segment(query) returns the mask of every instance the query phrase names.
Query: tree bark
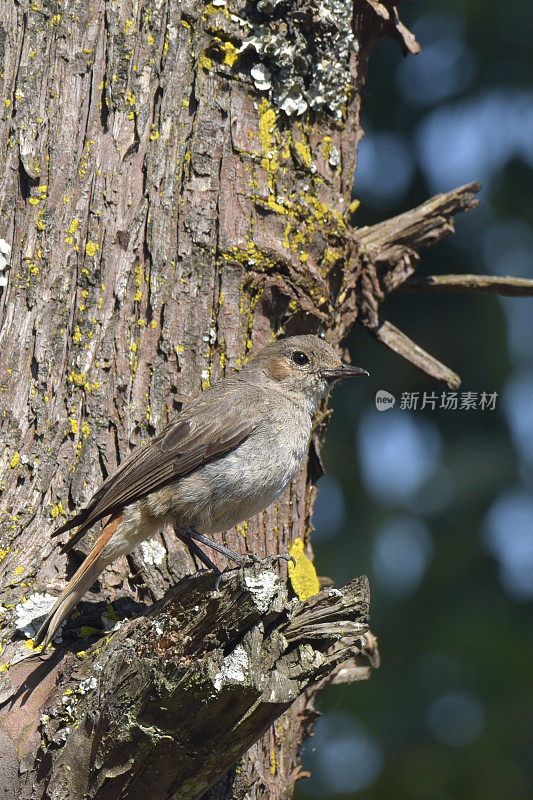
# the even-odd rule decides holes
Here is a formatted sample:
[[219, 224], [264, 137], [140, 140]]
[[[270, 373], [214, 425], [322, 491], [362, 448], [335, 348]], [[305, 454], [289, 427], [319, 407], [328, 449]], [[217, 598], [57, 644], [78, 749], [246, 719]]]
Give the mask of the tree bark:
[[[367, 642], [368, 587], [365, 580], [355, 581], [343, 590], [327, 589], [303, 603], [289, 601], [286, 585], [268, 565], [253, 564], [229, 575], [221, 591], [214, 591], [215, 574], [202, 572], [184, 579], [145, 614], [122, 626], [106, 648], [96, 649], [77, 663], [74, 656], [60, 664], [53, 658], [28, 674], [27, 661], [17, 669], [27, 674], [23, 692], [29, 694], [42, 683], [49, 670], [69, 670], [71, 691], [60, 696], [51, 706], [42, 724], [43, 745], [38, 762], [45, 767], [47, 755], [56, 750], [47, 778], [47, 796], [78, 800], [112, 798], [200, 798], [222, 776], [302, 693], [349, 658], [361, 661]], [[37, 713], [37, 706], [18, 696], [12, 703]], [[31, 792], [26, 776], [21, 783], [21, 797]], [[361, 677], [367, 677], [368, 667], [359, 667]], [[325, 649], [335, 642], [339, 643], [332, 652]]]
[[[198, 567], [169, 530], [112, 565], [72, 617], [49, 659], [29, 660], [38, 620], [75, 570], [84, 552], [62, 555], [48, 533], [83, 503], [132, 448], [162, 428], [189, 398], [231, 370], [279, 333], [322, 332], [336, 347], [358, 319], [379, 337], [378, 303], [412, 273], [418, 249], [452, 231], [453, 214], [474, 204], [475, 186], [440, 197], [410, 220], [409, 235], [401, 236], [395, 220], [354, 234], [349, 225], [351, 192], [360, 136], [360, 93], [371, 43], [382, 34], [394, 35], [412, 53], [418, 49], [391, 2], [290, 0], [196, 2], [76, 0], [4, 3], [0, 19], [1, 98], [0, 263], [3, 273], [0, 318], [2, 461], [0, 596], [2, 619], [0, 743], [4, 797], [138, 797], [141, 764], [161, 779], [144, 797], [199, 797], [217, 780], [209, 798], [288, 798], [299, 774], [298, 748], [313, 725], [315, 694], [346, 658], [345, 676], [368, 677], [360, 659], [377, 660], [367, 624], [364, 582], [341, 589], [333, 617], [328, 590], [292, 606], [281, 582], [262, 611], [240, 571], [216, 594], [206, 573], [184, 578]], [[311, 558], [309, 537], [325, 415], [320, 416], [306, 463], [286, 494], [264, 513], [224, 535], [228, 546], [260, 556], [287, 551], [298, 539]], [[227, 666], [240, 646], [254, 666], [244, 684], [232, 681]], [[299, 613], [314, 619], [326, 609], [325, 627], [286, 638]], [[260, 662], [281, 678], [270, 704], [258, 676]], [[446, 381], [451, 377], [418, 355], [414, 362]], [[175, 764], [187, 760], [184, 772], [161, 769], [167, 751]], [[116, 632], [100, 638], [119, 618], [141, 613]], [[339, 646], [339, 621], [358, 636]], [[222, 712], [218, 693], [207, 696], [208, 677], [228, 701]], [[196, 669], [202, 674], [201, 691], [187, 681]], [[188, 624], [196, 650], [188, 652], [183, 632]], [[193, 747], [183, 734], [190, 724], [198, 735]], [[208, 725], [218, 727], [211, 743], [205, 738]], [[237, 613], [231, 603], [245, 604], [250, 614]], [[244, 733], [231, 743], [231, 724]], [[409, 345], [394, 343], [409, 358]], [[238, 766], [224, 774], [249, 749]]]

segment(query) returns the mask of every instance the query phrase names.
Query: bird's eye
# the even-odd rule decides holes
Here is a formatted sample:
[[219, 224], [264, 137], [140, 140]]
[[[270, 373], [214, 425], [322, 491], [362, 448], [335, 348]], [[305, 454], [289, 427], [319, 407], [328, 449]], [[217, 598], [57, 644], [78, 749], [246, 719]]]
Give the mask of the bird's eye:
[[305, 365], [309, 363], [309, 358], [304, 352], [298, 351], [292, 352], [292, 358], [293, 362], [299, 366]]

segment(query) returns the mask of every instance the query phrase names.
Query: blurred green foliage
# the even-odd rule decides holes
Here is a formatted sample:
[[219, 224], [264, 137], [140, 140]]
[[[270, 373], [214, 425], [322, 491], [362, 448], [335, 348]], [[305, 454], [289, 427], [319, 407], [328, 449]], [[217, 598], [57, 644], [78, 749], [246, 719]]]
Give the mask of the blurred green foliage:
[[[315, 548], [317, 571], [342, 585], [356, 574], [367, 573], [372, 587], [371, 622], [379, 641], [383, 664], [365, 684], [329, 688], [319, 704], [323, 717], [304, 749], [304, 765], [314, 774], [297, 784], [297, 800], [495, 800], [532, 798], [531, 600], [533, 596], [533, 500], [533, 305], [530, 300], [502, 300], [488, 295], [434, 296], [391, 295], [381, 308], [384, 316], [462, 376], [464, 391], [499, 392], [495, 411], [399, 410], [401, 392], [441, 392], [443, 388], [356, 329], [347, 342], [354, 362], [370, 370], [371, 379], [338, 387], [331, 404], [334, 410], [324, 454], [326, 471], [315, 518]], [[416, 32], [424, 53], [404, 60], [396, 42], [383, 40], [374, 47], [363, 97], [363, 139], [353, 193], [362, 201], [353, 225], [371, 224], [417, 205], [430, 195], [479, 178], [484, 182], [480, 208], [456, 219], [457, 234], [423, 254], [419, 274], [505, 271], [532, 277], [533, 201], [530, 189], [533, 160], [533, 52], [531, 45], [533, 6], [530, 0], [429, 0], [399, 5], [403, 21]], [[373, 398], [379, 388], [393, 393], [397, 400], [395, 410], [377, 413]], [[407, 480], [405, 495], [386, 488], [387, 474]], [[383, 457], [383, 475], [368, 472], [368, 462], [379, 464]], [[425, 469], [425, 479], [416, 478], [416, 462]], [[439, 160], [437, 175], [427, 164]], [[408, 63], [425, 57], [420, 67]]]

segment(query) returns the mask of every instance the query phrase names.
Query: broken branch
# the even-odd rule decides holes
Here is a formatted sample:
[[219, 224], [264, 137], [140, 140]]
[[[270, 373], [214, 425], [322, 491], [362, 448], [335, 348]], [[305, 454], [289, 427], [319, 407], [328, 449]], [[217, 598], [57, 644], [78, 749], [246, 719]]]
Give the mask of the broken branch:
[[452, 294], [459, 293], [465, 293], [475, 291], [498, 294], [508, 296], [533, 296], [533, 280], [509, 276], [496, 276], [469, 274], [448, 274], [427, 276], [415, 279], [411, 279], [399, 286], [397, 290], [401, 292], [419, 292]]
[[287, 588], [271, 565], [261, 562], [228, 573], [218, 592], [215, 588], [215, 573], [205, 571], [186, 577], [144, 615], [125, 623], [100, 650], [93, 650], [80, 665], [75, 666], [69, 682], [55, 698], [41, 722], [42, 759], [53, 759], [46, 795], [88, 800], [119, 796], [131, 800], [145, 800], [147, 784], [153, 796], [197, 800], [262, 736], [267, 728], [306, 690], [337, 672], [340, 664], [348, 663], [355, 681], [369, 676], [368, 663], [376, 665], [378, 656], [368, 629], [369, 592], [366, 578], [356, 579], [341, 589], [326, 588], [303, 603], [289, 600]]
[[[427, 352], [391, 323], [382, 320], [379, 315], [379, 304], [388, 294], [405, 286], [420, 258], [419, 251], [436, 243], [454, 231], [454, 214], [473, 208], [479, 203], [475, 196], [482, 186], [474, 182], [448, 192], [437, 195], [415, 208], [375, 225], [356, 230], [353, 235], [359, 256], [365, 266], [359, 277], [357, 287], [358, 320], [376, 339], [432, 377], [447, 384], [450, 388], [455, 389], [461, 384], [459, 376]], [[415, 281], [409, 281], [410, 286], [415, 286]]]
[[455, 189], [449, 192], [436, 195], [415, 208], [377, 224], [354, 231], [353, 237], [366, 261], [375, 264], [378, 277], [384, 295], [403, 283], [414, 271], [414, 266], [419, 260], [419, 251], [433, 245], [454, 232], [454, 216], [458, 213], [469, 210], [477, 206], [479, 202], [475, 196], [481, 189], [480, 183], [474, 182]]
[[396, 327], [387, 321], [380, 321], [378, 327], [368, 329], [376, 339], [432, 377], [447, 384], [450, 389], [456, 389], [462, 384], [459, 376], [424, 350]]

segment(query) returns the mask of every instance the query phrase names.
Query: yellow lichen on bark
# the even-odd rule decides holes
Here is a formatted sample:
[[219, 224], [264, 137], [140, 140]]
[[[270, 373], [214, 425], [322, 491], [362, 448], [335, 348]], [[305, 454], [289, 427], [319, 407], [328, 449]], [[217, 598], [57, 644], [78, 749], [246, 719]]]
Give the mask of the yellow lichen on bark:
[[288, 573], [291, 584], [299, 600], [303, 602], [320, 591], [319, 580], [314, 566], [311, 560], [305, 555], [304, 548], [304, 544], [302, 538], [297, 538], [289, 550], [289, 554], [293, 557], [296, 563], [289, 562], [288, 567]]

